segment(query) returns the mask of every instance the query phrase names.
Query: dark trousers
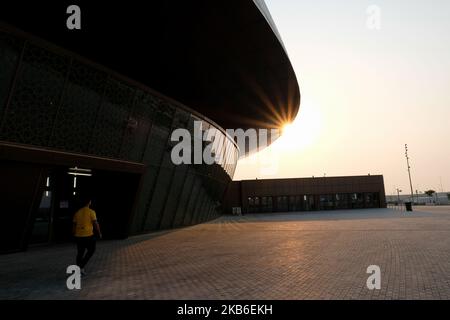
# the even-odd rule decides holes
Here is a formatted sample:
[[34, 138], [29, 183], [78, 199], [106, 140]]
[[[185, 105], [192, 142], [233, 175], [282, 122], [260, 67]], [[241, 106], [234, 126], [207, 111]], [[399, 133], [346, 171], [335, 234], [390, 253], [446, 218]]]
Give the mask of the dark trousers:
[[84, 268], [87, 263], [94, 253], [96, 248], [96, 241], [95, 236], [92, 236], [88, 237], [75, 237], [77, 246], [77, 252], [76, 263], [81, 269]]

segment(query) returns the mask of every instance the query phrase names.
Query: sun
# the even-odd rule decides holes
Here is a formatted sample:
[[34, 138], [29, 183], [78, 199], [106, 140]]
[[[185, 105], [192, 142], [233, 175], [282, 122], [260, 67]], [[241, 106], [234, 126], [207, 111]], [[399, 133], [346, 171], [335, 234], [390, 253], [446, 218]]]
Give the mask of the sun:
[[302, 149], [314, 143], [318, 138], [321, 132], [321, 120], [320, 113], [316, 110], [309, 106], [303, 106], [294, 121], [283, 125], [281, 129], [281, 137], [274, 143], [284, 150], [295, 150]]
[[282, 135], [288, 135], [295, 129], [293, 124], [291, 123], [287, 123], [283, 125], [281, 131]]

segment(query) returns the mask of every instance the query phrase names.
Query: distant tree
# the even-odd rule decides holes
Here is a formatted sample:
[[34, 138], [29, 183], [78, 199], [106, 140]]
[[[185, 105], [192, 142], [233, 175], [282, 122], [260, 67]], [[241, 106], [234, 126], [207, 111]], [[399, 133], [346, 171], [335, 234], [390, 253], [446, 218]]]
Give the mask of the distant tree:
[[435, 192], [435, 191], [431, 189], [424, 192], [424, 193], [428, 195], [430, 197], [432, 197]]
[[448, 193], [447, 196], [450, 201], [450, 193]]

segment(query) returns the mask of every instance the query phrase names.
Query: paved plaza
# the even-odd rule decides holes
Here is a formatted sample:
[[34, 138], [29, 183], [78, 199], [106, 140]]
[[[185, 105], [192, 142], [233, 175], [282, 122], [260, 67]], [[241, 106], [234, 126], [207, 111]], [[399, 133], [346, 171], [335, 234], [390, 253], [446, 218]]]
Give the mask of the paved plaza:
[[[240, 217], [225, 216], [211, 222], [185, 228], [133, 237], [123, 240], [98, 242], [97, 251], [87, 267], [88, 276], [82, 278], [82, 290], [69, 291], [66, 287], [66, 267], [74, 262], [75, 248], [72, 244], [55, 245], [30, 249], [26, 252], [0, 256], [0, 299], [450, 299], [450, 206], [444, 207], [417, 207], [413, 213], [390, 209], [349, 210], [303, 213], [251, 215]], [[366, 270], [369, 265], [378, 265], [381, 269], [381, 290], [368, 290], [366, 284], [367, 276]]]

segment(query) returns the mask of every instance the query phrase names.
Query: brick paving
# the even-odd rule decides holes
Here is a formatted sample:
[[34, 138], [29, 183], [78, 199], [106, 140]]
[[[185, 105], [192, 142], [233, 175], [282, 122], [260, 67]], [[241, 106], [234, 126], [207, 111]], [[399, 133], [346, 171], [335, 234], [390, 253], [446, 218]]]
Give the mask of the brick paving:
[[[97, 251], [87, 268], [88, 276], [82, 279], [82, 290], [69, 291], [66, 287], [66, 267], [74, 261], [75, 247], [70, 244], [33, 248], [25, 252], [0, 256], [0, 299], [450, 299], [450, 206], [444, 207], [419, 207], [412, 214], [390, 209], [347, 210], [324, 212], [254, 215], [239, 217], [225, 216], [210, 222], [191, 227], [133, 237], [126, 240], [98, 242]], [[366, 270], [369, 265], [378, 265], [381, 269], [381, 290], [368, 290], [366, 286], [367, 275]]]

